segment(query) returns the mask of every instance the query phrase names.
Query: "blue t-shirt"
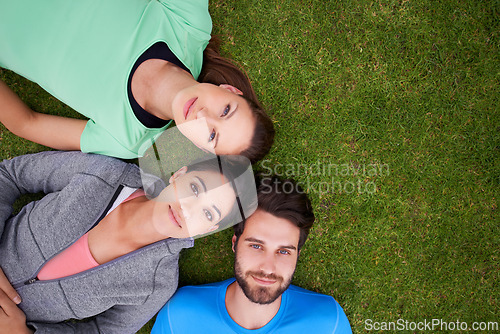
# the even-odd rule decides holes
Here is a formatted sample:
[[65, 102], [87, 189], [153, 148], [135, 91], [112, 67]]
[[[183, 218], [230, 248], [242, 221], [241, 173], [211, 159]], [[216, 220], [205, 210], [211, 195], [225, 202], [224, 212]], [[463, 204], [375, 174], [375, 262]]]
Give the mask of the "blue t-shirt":
[[219, 334], [250, 333], [254, 334], [271, 333], [275, 334], [312, 333], [316, 334], [329, 333], [352, 333], [348, 320], [343, 310], [333, 297], [306, 290], [292, 285], [283, 293], [279, 310], [272, 320], [260, 329], [248, 330], [238, 325], [229, 315], [225, 306], [225, 298], [227, 287], [236, 280], [232, 278], [218, 283], [196, 286], [187, 286], [179, 289], [176, 293], [157, 315], [156, 321], [152, 330], [151, 334], [176, 333], [215, 333]]

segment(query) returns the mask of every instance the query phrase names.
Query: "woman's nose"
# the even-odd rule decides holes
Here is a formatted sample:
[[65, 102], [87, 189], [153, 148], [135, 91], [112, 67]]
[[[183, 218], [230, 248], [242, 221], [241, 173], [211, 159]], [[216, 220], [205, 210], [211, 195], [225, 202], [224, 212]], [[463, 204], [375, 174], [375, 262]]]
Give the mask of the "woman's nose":
[[196, 213], [198, 209], [199, 204], [198, 206], [195, 196], [187, 196], [187, 197], [180, 199], [179, 203], [185, 220], [188, 225], [194, 219], [196, 219]]
[[208, 118], [209, 113], [207, 112], [209, 111], [205, 108], [200, 109], [197, 113], [196, 116], [197, 119], [205, 118]]

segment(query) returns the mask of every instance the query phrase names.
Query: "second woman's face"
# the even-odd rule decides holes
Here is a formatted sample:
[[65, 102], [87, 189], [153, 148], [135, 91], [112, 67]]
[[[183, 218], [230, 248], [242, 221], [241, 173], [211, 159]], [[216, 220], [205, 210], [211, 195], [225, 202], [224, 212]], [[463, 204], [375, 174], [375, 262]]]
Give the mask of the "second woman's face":
[[255, 118], [246, 100], [241, 97], [241, 92], [230, 85], [222, 85], [218, 86], [206, 83], [201, 83], [183, 90], [179, 93], [173, 102], [174, 120], [180, 131], [197, 146], [203, 149], [219, 155], [238, 155], [249, 147], [252, 139], [255, 127]]
[[154, 226], [157, 232], [167, 237], [183, 238], [190, 237], [209, 232], [217, 228], [217, 224], [229, 213], [235, 201], [235, 194], [232, 187], [222, 175], [216, 172], [206, 171], [198, 171], [186, 172], [185, 168], [180, 170], [171, 178], [169, 186], [163, 190], [161, 194], [155, 199]]

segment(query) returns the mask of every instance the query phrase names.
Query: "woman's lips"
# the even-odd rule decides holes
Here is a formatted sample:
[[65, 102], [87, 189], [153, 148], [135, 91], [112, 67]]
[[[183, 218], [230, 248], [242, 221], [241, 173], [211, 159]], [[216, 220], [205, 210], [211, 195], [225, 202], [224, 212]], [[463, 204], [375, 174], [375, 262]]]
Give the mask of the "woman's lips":
[[173, 224], [178, 227], [181, 228], [183, 228], [182, 227], [179, 222], [179, 219], [175, 212], [173, 211], [171, 207], [169, 207], [169, 217]]
[[198, 98], [193, 98], [189, 100], [185, 103], [183, 110], [183, 114], [185, 118], [186, 120], [192, 110], [192, 107], [197, 99]]

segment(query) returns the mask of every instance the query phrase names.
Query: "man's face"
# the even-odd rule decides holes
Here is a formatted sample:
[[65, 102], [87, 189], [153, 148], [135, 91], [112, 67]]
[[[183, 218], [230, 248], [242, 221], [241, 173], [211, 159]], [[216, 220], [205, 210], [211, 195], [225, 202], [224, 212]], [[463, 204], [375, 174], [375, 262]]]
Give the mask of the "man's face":
[[269, 304], [276, 300], [287, 289], [291, 282], [296, 266], [299, 253], [298, 245], [300, 229], [287, 220], [272, 215], [259, 209], [246, 221], [244, 230], [235, 246], [236, 237], [233, 235], [233, 249], [235, 253], [235, 275], [237, 282], [249, 300], [259, 304]]

